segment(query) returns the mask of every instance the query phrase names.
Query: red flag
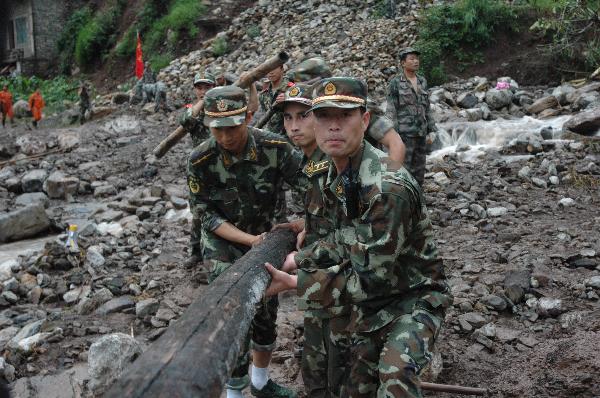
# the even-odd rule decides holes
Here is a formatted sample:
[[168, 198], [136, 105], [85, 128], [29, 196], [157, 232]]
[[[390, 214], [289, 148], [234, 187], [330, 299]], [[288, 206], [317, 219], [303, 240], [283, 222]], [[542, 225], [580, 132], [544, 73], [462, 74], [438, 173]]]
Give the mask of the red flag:
[[142, 55], [142, 45], [140, 37], [139, 32], [137, 32], [137, 36], [136, 57], [136, 62], [135, 73], [138, 80], [142, 78], [144, 71], [144, 65]]

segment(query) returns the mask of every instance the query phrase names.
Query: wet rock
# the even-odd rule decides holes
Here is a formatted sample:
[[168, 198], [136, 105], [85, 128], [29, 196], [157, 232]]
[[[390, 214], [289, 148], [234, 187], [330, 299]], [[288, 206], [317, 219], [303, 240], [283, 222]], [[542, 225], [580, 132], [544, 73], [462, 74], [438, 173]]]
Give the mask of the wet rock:
[[152, 298], [143, 300], [136, 303], [136, 316], [141, 319], [143, 319], [147, 316], [154, 315], [157, 311], [160, 305], [159, 300]]
[[17, 259], [11, 259], [0, 263], [0, 282], [4, 282], [9, 280], [14, 277], [13, 276], [13, 272], [20, 269], [20, 265]]
[[486, 92], [485, 101], [492, 110], [497, 110], [510, 105], [512, 100], [512, 92], [509, 90], [503, 90], [491, 89]]
[[20, 331], [7, 343], [8, 347], [12, 349], [17, 349], [19, 342], [40, 332], [40, 330], [45, 320], [38, 320], [29, 323], [22, 327]]
[[506, 309], [507, 305], [506, 301], [502, 298], [498, 296], [490, 294], [485, 296], [480, 300], [481, 302], [482, 303], [488, 307], [498, 311], [502, 311]]
[[561, 299], [550, 298], [546, 297], [543, 297], [538, 300], [537, 307], [537, 311], [540, 316], [545, 317], [556, 317], [564, 312], [562, 301]]
[[537, 114], [547, 109], [552, 108], [558, 106], [558, 101], [556, 97], [552, 95], [536, 100], [531, 106], [527, 108], [528, 113]]
[[48, 177], [44, 184], [44, 188], [50, 198], [55, 198], [60, 199], [69, 197], [76, 194], [78, 190], [79, 186], [79, 179], [75, 177], [68, 177], [60, 171], [55, 171]]
[[125, 309], [134, 307], [135, 303], [131, 296], [120, 296], [122, 297], [115, 298], [105, 303], [94, 312], [99, 315], [106, 315], [112, 313], [121, 311]]
[[3, 351], [6, 344], [12, 339], [13, 339], [20, 329], [18, 327], [12, 326], [8, 326], [10, 327], [5, 327], [1, 329], [0, 330], [0, 351]]
[[569, 130], [579, 134], [586, 135], [592, 135], [600, 130], [600, 105], [599, 107], [581, 112], [575, 115], [568, 120], [563, 124], [563, 129]]
[[50, 221], [46, 213], [43, 204], [37, 204], [28, 206], [8, 213], [0, 214], [0, 242], [4, 242], [13, 240], [17, 240], [33, 236], [45, 231], [50, 227]]
[[30, 170], [27, 174], [25, 174], [21, 180], [21, 183], [23, 192], [42, 192], [43, 188], [43, 184], [47, 177], [47, 173], [46, 170], [40, 169]]
[[478, 121], [483, 119], [484, 115], [484, 113], [482, 109], [478, 108], [471, 108], [469, 109], [462, 110], [459, 112], [459, 116], [465, 118], [469, 121], [473, 122]]
[[457, 104], [462, 108], [468, 109], [470, 108], [474, 108], [479, 102], [478, 98], [474, 95], [471, 93], [467, 92], [467, 93], [460, 94], [457, 99]]
[[575, 88], [569, 84], [561, 84], [563, 85], [557, 87], [553, 90], [552, 94], [557, 100], [560, 105], [566, 105], [569, 103], [568, 98], [571, 93], [575, 92]]
[[4, 291], [3, 293], [2, 291], [1, 297], [5, 299], [8, 303], [13, 304], [17, 303], [18, 299], [19, 299], [17, 295], [10, 291]]
[[99, 268], [103, 266], [107, 262], [102, 254], [102, 249], [98, 246], [91, 246], [87, 249], [86, 256], [86, 261], [94, 268]]
[[94, 393], [99, 394], [114, 382], [122, 373], [125, 368], [142, 353], [141, 345], [131, 336], [121, 333], [107, 335], [102, 337], [90, 346], [88, 357], [89, 375], [90, 379], [89, 386]]
[[547, 188], [547, 183], [543, 179], [536, 177], [532, 177], [531, 180], [532, 183], [536, 186], [540, 188]]
[[597, 275], [585, 280], [584, 282], [586, 287], [591, 287], [595, 289], [600, 289], [600, 276]]
[[462, 314], [458, 316], [458, 320], [466, 322], [474, 328], [479, 328], [486, 324], [487, 322], [485, 318], [480, 313], [476, 312], [471, 312], [463, 314]]
[[45, 193], [41, 192], [34, 192], [30, 193], [25, 193], [18, 196], [15, 200], [15, 205], [22, 206], [27, 206], [40, 203], [45, 207], [47, 207], [49, 201], [48, 197]]
[[506, 273], [503, 281], [504, 291], [505, 295], [510, 299], [512, 303], [517, 304], [522, 301], [525, 293], [530, 288], [531, 272], [528, 270], [511, 270]]
[[487, 213], [489, 217], [500, 217], [505, 215], [508, 213], [508, 209], [504, 207], [492, 207], [487, 209]]
[[575, 205], [575, 201], [571, 198], [561, 198], [559, 202], [559, 206], [566, 208], [571, 207]]

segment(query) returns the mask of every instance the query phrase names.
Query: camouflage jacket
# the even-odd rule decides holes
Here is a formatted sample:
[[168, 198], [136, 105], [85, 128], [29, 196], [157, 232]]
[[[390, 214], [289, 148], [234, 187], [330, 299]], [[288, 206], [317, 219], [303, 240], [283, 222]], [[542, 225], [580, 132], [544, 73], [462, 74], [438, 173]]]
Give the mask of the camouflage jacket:
[[248, 127], [249, 131], [247, 144], [243, 154], [238, 158], [218, 146], [214, 138], [210, 138], [194, 149], [188, 160], [188, 181], [192, 210], [201, 221], [204, 229], [212, 231], [219, 227], [222, 223], [228, 221], [246, 233], [257, 234], [270, 230], [276, 209], [275, 192], [282, 179], [294, 187], [299, 185], [301, 155], [291, 145], [272, 133]]
[[365, 136], [368, 142], [374, 146], [378, 147], [379, 143], [390, 129], [394, 128], [394, 124], [392, 122], [384, 113], [380, 106], [374, 101], [368, 98], [367, 103], [367, 107], [371, 115], [370, 121]]
[[[261, 111], [263, 115], [270, 111], [278, 95], [286, 90], [290, 82], [288, 78], [284, 76], [279, 86], [275, 90], [270, 82], [266, 89], [260, 92], [258, 97]], [[284, 130], [283, 117], [282, 112], [275, 112], [264, 127], [267, 130], [287, 137]]]
[[192, 139], [193, 149], [211, 136], [210, 129], [204, 125], [204, 113], [203, 109], [196, 117], [193, 117], [192, 112], [192, 108], [190, 107], [185, 109], [182, 115], [180, 120], [180, 124], [184, 129], [190, 133]]
[[403, 137], [425, 137], [427, 134], [436, 130], [434, 118], [433, 120], [427, 89], [427, 83], [424, 77], [417, 75], [417, 82], [418, 90], [416, 91], [411, 83], [402, 72], [393, 78], [388, 85], [387, 98], [387, 116], [393, 123], [395, 130]]
[[323, 189], [326, 175], [329, 169], [330, 162], [325, 154], [317, 147], [309, 159], [304, 156], [302, 171], [306, 184], [306, 190], [303, 194], [304, 198], [305, 222], [306, 235], [305, 240], [305, 246], [309, 246], [328, 234], [332, 228], [332, 223], [324, 217], [324, 206]]
[[330, 166], [325, 182], [323, 215], [334, 223], [334, 230], [306, 250], [299, 252], [295, 258], [299, 265], [298, 282], [299, 308], [307, 310], [322, 310], [332, 316], [350, 314], [352, 331], [370, 331], [379, 329], [401, 314], [410, 313], [417, 307], [432, 311], [448, 307], [452, 300], [445, 279], [442, 260], [438, 258], [431, 223], [428, 216], [423, 195], [417, 183], [409, 173], [390, 159], [382, 152], [365, 143], [361, 153], [354, 157], [352, 168], [357, 173], [359, 217], [351, 219], [347, 216], [344, 180], [348, 178], [347, 171], [338, 176], [334, 164]]

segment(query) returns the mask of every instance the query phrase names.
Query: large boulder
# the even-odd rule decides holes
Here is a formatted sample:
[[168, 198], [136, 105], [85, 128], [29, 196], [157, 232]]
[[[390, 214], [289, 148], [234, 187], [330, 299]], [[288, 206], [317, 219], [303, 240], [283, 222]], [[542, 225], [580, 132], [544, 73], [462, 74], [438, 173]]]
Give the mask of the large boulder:
[[512, 100], [512, 95], [513, 95], [511, 91], [506, 89], [501, 90], [495, 89], [491, 89], [486, 92], [485, 101], [492, 110], [497, 110], [510, 105]]
[[50, 221], [46, 213], [42, 203], [37, 203], [11, 212], [0, 215], [0, 242], [4, 242], [21, 239], [34, 236], [47, 230], [50, 226]]
[[47, 150], [47, 144], [38, 137], [30, 135], [23, 135], [16, 138], [15, 143], [19, 151], [26, 155], [33, 155], [42, 153]]
[[30, 112], [28, 103], [24, 100], [17, 100], [13, 105], [13, 109], [15, 117], [19, 118], [23, 118], [31, 116], [31, 112]]
[[458, 96], [457, 100], [457, 104], [461, 107], [466, 109], [475, 108], [478, 103], [479, 103], [479, 99], [473, 94], [469, 92], [462, 94]]
[[55, 171], [49, 176], [45, 182], [44, 186], [45, 190], [50, 198], [64, 198], [70, 195], [74, 195], [77, 191], [79, 186], [79, 179], [75, 177], [68, 177], [60, 171]]
[[600, 130], [600, 106], [595, 108], [585, 111], [579, 113], [575, 115], [568, 120], [563, 124], [563, 129], [569, 130], [576, 133], [584, 135], [593, 135]]
[[15, 199], [15, 205], [22, 206], [27, 206], [40, 203], [47, 207], [49, 200], [45, 193], [41, 192], [34, 192], [30, 193], [26, 193], [22, 194]]
[[89, 368], [88, 373], [90, 378], [89, 385], [90, 389], [96, 394], [100, 394], [118, 378], [126, 367], [142, 353], [141, 345], [132, 337], [126, 334], [120, 333], [107, 335], [102, 337], [91, 345], [88, 354], [88, 364]]
[[565, 83], [560, 86], [556, 87], [553, 91], [552, 94], [557, 100], [560, 105], [567, 105], [569, 102], [568, 97], [569, 99], [569, 94], [573, 93], [575, 90], [575, 88], [569, 84]]
[[43, 169], [35, 169], [30, 171], [24, 175], [21, 181], [22, 187], [23, 192], [41, 192], [43, 189], [43, 185], [47, 177], [47, 172]]
[[547, 109], [553, 108], [557, 106], [559, 102], [554, 95], [550, 95], [539, 99], [535, 101], [532, 105], [527, 108], [527, 111], [532, 114], [537, 114]]

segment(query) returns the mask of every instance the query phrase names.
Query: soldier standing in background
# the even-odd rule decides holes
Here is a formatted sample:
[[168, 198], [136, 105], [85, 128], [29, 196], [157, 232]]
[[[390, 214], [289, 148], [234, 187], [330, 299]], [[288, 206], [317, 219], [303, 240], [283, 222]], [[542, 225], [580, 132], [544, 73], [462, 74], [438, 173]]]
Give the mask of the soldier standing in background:
[[80, 124], [84, 124], [85, 120], [85, 115], [88, 110], [91, 111], [91, 106], [89, 94], [88, 90], [84, 82], [81, 82], [78, 93], [79, 99], [79, 118]]
[[387, 116], [393, 121], [395, 129], [400, 135], [406, 147], [406, 154], [404, 166], [415, 178], [421, 186], [424, 180], [426, 157], [426, 144], [432, 142], [436, 131], [435, 122], [432, 115], [427, 88], [427, 83], [424, 77], [416, 74], [419, 69], [419, 52], [413, 48], [407, 47], [399, 51], [399, 56], [402, 72], [393, 78], [388, 85], [387, 100]]

